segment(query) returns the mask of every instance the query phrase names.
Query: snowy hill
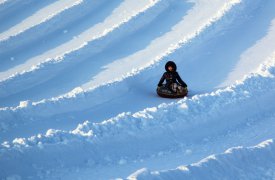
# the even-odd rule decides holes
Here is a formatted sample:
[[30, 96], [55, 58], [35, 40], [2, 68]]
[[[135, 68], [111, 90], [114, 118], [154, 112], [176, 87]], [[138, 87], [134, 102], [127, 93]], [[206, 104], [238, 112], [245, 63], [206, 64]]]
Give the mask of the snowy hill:
[[181, 166], [176, 169], [166, 171], [156, 172], [149, 172], [145, 169], [140, 170], [128, 177], [128, 179], [194, 179], [272, 179], [274, 176], [274, 152], [275, 152], [273, 140], [268, 140], [254, 147], [245, 148], [241, 147], [234, 148], [228, 149], [225, 153], [218, 155], [208, 157], [197, 163], [187, 166]]
[[[274, 143], [275, 133], [275, 1], [223, 0], [142, 0], [138, 1], [126, 0], [47, 0], [43, 1], [27, 0], [0, 0], [0, 167], [0, 179], [197, 179], [275, 179]], [[164, 70], [164, 65], [169, 60], [175, 61], [178, 67], [178, 71], [188, 85], [189, 91], [188, 97], [181, 99], [166, 99], [158, 97], [155, 92], [156, 86]]]

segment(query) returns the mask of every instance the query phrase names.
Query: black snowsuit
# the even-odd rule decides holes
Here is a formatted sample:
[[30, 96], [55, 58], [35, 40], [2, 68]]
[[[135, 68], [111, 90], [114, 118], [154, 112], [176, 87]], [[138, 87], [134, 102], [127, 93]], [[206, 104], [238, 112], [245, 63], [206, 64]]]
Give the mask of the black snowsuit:
[[[171, 87], [172, 83], [176, 83], [179, 84], [184, 87], [187, 87], [187, 85], [181, 78], [176, 70], [177, 68], [176, 64], [172, 61], [168, 61], [165, 66], [165, 69], [166, 71], [161, 78], [158, 84], [158, 86], [162, 86], [162, 82], [163, 83], [165, 79], [166, 81], [165, 87], [166, 86], [170, 90], [172, 91]], [[173, 68], [173, 71], [169, 71], [168, 68], [170, 66], [174, 67]]]

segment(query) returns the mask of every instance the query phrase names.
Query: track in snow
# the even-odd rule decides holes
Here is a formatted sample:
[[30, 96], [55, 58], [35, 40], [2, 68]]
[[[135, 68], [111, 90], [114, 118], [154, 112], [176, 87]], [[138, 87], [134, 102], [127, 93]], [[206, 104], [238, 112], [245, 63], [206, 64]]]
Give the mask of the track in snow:
[[[41, 61], [46, 59], [50, 57], [51, 50], [73, 39], [82, 32], [100, 22], [121, 2], [117, 1], [110, 3], [106, 7], [106, 1], [85, 1], [81, 3], [76, 5], [72, 4], [72, 0], [70, 5], [74, 5], [66, 9], [61, 9], [64, 11], [57, 12], [50, 18], [47, 17], [43, 11], [41, 14], [43, 22], [38, 21], [36, 26], [32, 26], [13, 37], [11, 37], [7, 40], [0, 43], [1, 51], [0, 55], [3, 59], [3, 63], [1, 67], [1, 71], [5, 71], [21, 64], [28, 62], [35, 57]], [[56, 4], [66, 6], [67, 1], [63, 5], [61, 0]], [[55, 11], [46, 7], [45, 9], [51, 11]], [[55, 8], [59, 8], [53, 5]], [[87, 19], [91, 19], [88, 22]], [[24, 24], [22, 21], [22, 27]]]
[[251, 179], [273, 179], [275, 174], [274, 173], [275, 168], [274, 157], [275, 148], [273, 139], [270, 139], [261, 143], [256, 146], [246, 148], [242, 147], [237, 147], [231, 148], [227, 150], [222, 154], [217, 155], [213, 155], [206, 158], [197, 163], [192, 164], [187, 166], [181, 166], [176, 169], [161, 171], [151, 172], [146, 169], [142, 169], [133, 174], [126, 179], [136, 179], [140, 180], [153, 179], [201, 179], [202, 176], [205, 179], [224, 179], [224, 177], [231, 179], [243, 179], [245, 174], [249, 174], [244, 178]]
[[[28, 17], [32, 15], [37, 11], [46, 6], [49, 5], [55, 1], [53, 0], [46, 0], [42, 2], [38, 2], [34, 0], [27, 0], [23, 1], [17, 0], [11, 0], [3, 2], [0, 5], [0, 10], [1, 14], [0, 19], [1, 23], [0, 28], [0, 33], [1, 33], [20, 23], [22, 21]], [[9, 19], [8, 21], [5, 19]]]
[[[186, 11], [187, 5], [184, 3], [176, 3], [180, 7], [172, 6], [173, 10], [169, 7], [169, 3], [164, 1], [164, 2], [148, 10], [139, 17], [134, 18], [133, 22], [129, 22], [118, 29], [117, 32], [113, 32], [95, 43], [90, 45], [89, 49], [99, 48], [96, 46], [107, 46], [102, 50], [97, 50], [100, 52], [94, 52], [85, 50], [87, 55], [79, 57], [81, 59], [74, 59], [70, 58], [71, 61], [79, 61], [78, 64], [75, 63], [66, 69], [60, 72], [50, 72], [58, 74], [49, 81], [30, 89], [24, 91], [20, 97], [16, 94], [12, 97], [18, 97], [28, 99], [31, 97], [31, 100], [38, 100], [55, 96], [68, 92], [74, 88], [83, 84], [99, 72], [104, 65], [110, 63], [116, 59], [122, 57], [126, 57], [132, 53], [147, 46], [153, 39], [162, 35], [169, 31], [173, 24], [177, 23]], [[27, 93], [34, 91], [38, 91], [41, 93], [35, 95]], [[43, 90], [46, 87], [52, 87], [47, 89], [53, 93], [43, 92]], [[7, 96], [8, 102], [11, 102], [13, 98], [9, 96]], [[60, 84], [51, 84], [58, 81]], [[16, 99], [15, 104], [21, 99]], [[45, 75], [48, 71], [43, 70]], [[162, 30], [161, 32], [155, 33], [155, 32]], [[111, 38], [114, 42], [110, 42]], [[173, 21], [169, 20], [173, 18]], [[137, 25], [133, 24], [137, 22]], [[146, 39], [141, 37], [147, 37]], [[81, 52], [77, 52], [78, 55]], [[35, 83], [41, 83], [40, 81]]]
[[[111, 117], [123, 111], [136, 111], [165, 102], [163, 99], [156, 98], [154, 90], [163, 68], [163, 62], [158, 65], [143, 71], [137, 75], [116, 83], [93, 90], [82, 95], [81, 93], [74, 98], [74, 91], [69, 94], [69, 99], [65, 98], [60, 98], [56, 100], [49, 100], [43, 101], [34, 106], [30, 104], [28, 108], [19, 109], [15, 113], [7, 111], [1, 112], [3, 114], [12, 114], [7, 116], [13, 117], [16, 113], [23, 119], [32, 119], [32, 122], [26, 122], [26, 128], [19, 128], [21, 129], [38, 128], [36, 132], [52, 127], [69, 129], [86, 119], [91, 119], [94, 121], [100, 121]], [[244, 38], [242, 43], [237, 47], [235, 41], [228, 41], [228, 46], [223, 45], [227, 37], [234, 37], [238, 40], [243, 31], [238, 30], [247, 27], [251, 30], [250, 24], [255, 22], [263, 23], [263, 17], [266, 17], [265, 13], [270, 16], [273, 14], [268, 11], [272, 6], [268, 3], [260, 9], [254, 10], [259, 12], [257, 17], [246, 19], [249, 15], [249, 11], [253, 11], [257, 3], [254, 4], [248, 5], [244, 2], [245, 14], [233, 12], [212, 27], [208, 27], [207, 33], [203, 33], [202, 37], [197, 37], [191, 45], [185, 45], [177, 51], [165, 57], [175, 59], [179, 64], [179, 72], [183, 71], [182, 75], [192, 89], [191, 90], [195, 89], [195, 93], [211, 91], [223, 81], [226, 77], [225, 72], [230, 71], [233, 65], [231, 59], [237, 60], [241, 53], [238, 49], [244, 49], [251, 44], [251, 38]], [[197, 56], [196, 54], [202, 54], [209, 53], [206, 47], [217, 46], [224, 47], [224, 49], [219, 49], [217, 52], [208, 54], [209, 59], [202, 69], [195, 68], [202, 62], [206, 62], [205, 56]], [[37, 97], [37, 95], [33, 95], [34, 90], [29, 92], [23, 91], [21, 96], [25, 96], [22, 100], [31, 99], [32, 96]], [[227, 67], [222, 64], [221, 58], [227, 58], [222, 54], [230, 49]], [[55, 85], [60, 83], [68, 73], [63, 73], [62, 78], [52, 81], [50, 88], [55, 89]], [[258, 29], [254, 31], [255, 38], [261, 38], [266, 30], [263, 28], [263, 33]], [[84, 64], [82, 67], [87, 67], [87, 73], [95, 71], [92, 68], [93, 64]], [[118, 107], [109, 114], [104, 113], [106, 108]], [[233, 23], [239, 24], [240, 28], [236, 26], [236, 30], [230, 28]], [[134, 61], [138, 63], [150, 58], [145, 57]], [[189, 18], [193, 17], [192, 12], [197, 13], [195, 6], [194, 10], [190, 10]], [[212, 37], [216, 32], [224, 33], [224, 36], [219, 35], [213, 38]], [[43, 92], [47, 86], [43, 86], [35, 90]], [[11, 102], [13, 97], [8, 97], [2, 101]], [[69, 76], [68, 81], [70, 82], [78, 77]], [[75, 71], [81, 74], [82, 68], [68, 71]], [[22, 83], [26, 84], [25, 80], [19, 78], [19, 84]], [[130, 101], [134, 102], [132, 106], [125, 105]], [[222, 68], [217, 68], [214, 64], [221, 64]], [[20, 96], [15, 96], [17, 104], [19, 100]], [[39, 78], [38, 74], [29, 78]], [[151, 100], [144, 103], [143, 98]], [[18, 133], [20, 131], [13, 128], [13, 131]], [[202, 41], [206, 42], [206, 44], [198, 44]], [[18, 85], [14, 81], [11, 86]], [[14, 133], [5, 132], [10, 136]], [[3, 118], [8, 119], [6, 115], [2, 115]], [[69, 118], [71, 123], [65, 123]], [[79, 87], [76, 91], [83, 91]], [[132, 67], [127, 68], [122, 66], [130, 71]], [[181, 23], [185, 24], [185, 18]], [[43, 125], [37, 125], [43, 121]], [[242, 9], [237, 6], [236, 10]], [[103, 96], [103, 98], [96, 98], [99, 96]], [[89, 71], [90, 67], [94, 71]], [[80, 79], [85, 79], [81, 75]], [[13, 88], [18, 90], [18, 86]], [[26, 134], [30, 136], [32, 132]], [[232, 46], [236, 47], [237, 52]], [[215, 71], [215, 74], [210, 73]], [[30, 79], [26, 78], [27, 82]], [[19, 87], [24, 87], [23, 84]], [[7, 85], [2, 87], [9, 87]], [[270, 24], [266, 23], [266, 26]]]
[[[275, 55], [257, 72], [248, 77], [242, 82], [231, 87], [208, 94], [198, 96], [169, 104], [165, 104], [133, 114], [125, 113], [102, 123], [85, 122], [72, 131], [48, 130], [46, 134], [40, 134], [27, 139], [21, 138], [16, 139], [12, 142], [6, 142], [2, 144], [0, 165], [9, 162], [3, 170], [5, 176], [13, 173], [18, 174], [25, 178], [33, 176], [37, 173], [43, 177], [51, 179], [61, 178], [70, 171], [70, 178], [79, 177], [86, 180], [89, 176], [105, 179], [127, 176], [132, 171], [145, 166], [151, 169], [173, 167], [186, 163], [191, 163], [212, 153], [217, 153], [240, 144], [247, 146], [275, 136], [274, 131], [269, 131], [275, 127], [274, 121], [273, 102], [275, 87]], [[23, 168], [13, 170], [15, 164], [22, 168], [30, 160], [33, 165], [27, 170]], [[45, 174], [44, 169], [51, 173]]]
[[[138, 121], [143, 116], [140, 111], [148, 107], [155, 107], [162, 103], [175, 103], [175, 100], [162, 99], [155, 96], [155, 87], [163, 71], [166, 60], [174, 59], [178, 65], [180, 73], [191, 89], [190, 100], [185, 99], [188, 108], [195, 111], [187, 115], [194, 115], [204, 97], [191, 96], [216, 91], [213, 97], [219, 99], [219, 89], [230, 85], [255, 69], [273, 53], [275, 49], [271, 46], [274, 41], [274, 5], [273, 1], [245, 1], [241, 2], [225, 0], [212, 2], [200, 0], [190, 2], [171, 0], [150, 1], [146, 0], [136, 3], [132, 1], [75, 1], [48, 1], [33, 7], [27, 14], [24, 10], [25, 4], [8, 1], [0, 4], [0, 20], [18, 9], [22, 16], [14, 16], [9, 23], [1, 24], [0, 56], [1, 60], [0, 75], [0, 116], [0, 139], [10, 141], [17, 137], [28, 137], [40, 133], [44, 134], [49, 128], [62, 129], [62, 132], [49, 131], [45, 137], [40, 135], [27, 140], [31, 146], [29, 150], [24, 149], [25, 140], [17, 139], [11, 144], [19, 144], [19, 150], [23, 152], [22, 159], [22, 166], [29, 161], [28, 154], [34, 155], [33, 166], [30, 170], [18, 169], [17, 173], [25, 177], [31, 174], [46, 176], [41, 168], [50, 171], [49, 178], [63, 177], [69, 168], [80, 168], [83, 178], [91, 174], [104, 178], [102, 172], [108, 172], [109, 178], [126, 176], [143, 166], [150, 166], [155, 168], [172, 168], [182, 163], [174, 160], [188, 148], [205, 148], [194, 155], [186, 153], [184, 163], [192, 163], [210, 154], [209, 146], [215, 147], [211, 153], [218, 153], [238, 144], [253, 145], [256, 140], [248, 141], [250, 137], [258, 136], [257, 141], [262, 141], [275, 135], [267, 131], [260, 137], [257, 130], [267, 128], [264, 123], [252, 134], [245, 136], [246, 132], [256, 127], [256, 123], [249, 127], [247, 119], [255, 115], [267, 114], [263, 121], [273, 126], [272, 102], [268, 103], [273, 97], [273, 79], [265, 78], [253, 81], [255, 86], [248, 85], [247, 91], [235, 91], [243, 95], [247, 92], [255, 95], [266, 94], [255, 101], [250, 97], [227, 107], [229, 111], [238, 112], [233, 106], [241, 107], [250, 113], [243, 116], [232, 116], [218, 108], [211, 109], [217, 117], [212, 119], [206, 116], [203, 128], [211, 128], [211, 120], [237, 118], [240, 122], [220, 124], [219, 128], [207, 134], [202, 133], [192, 137], [186, 136], [182, 139], [190, 139], [189, 143], [177, 141], [174, 137], [180, 137], [170, 129], [163, 144], [158, 144], [158, 137], [164, 133], [165, 126], [170, 126], [180, 134], [181, 130], [170, 121], [161, 121], [151, 128], [150, 123], [150, 115], [140, 122], [148, 124], [150, 130], [140, 139], [139, 130], [143, 131], [142, 124], [134, 124], [127, 114], [114, 118], [115, 124], [110, 121], [99, 123], [122, 112], [137, 112]], [[100, 137], [105, 127], [110, 128], [107, 137], [113, 132], [116, 138], [91, 139], [81, 132], [69, 131], [87, 119], [91, 122], [99, 122], [98, 131], [92, 127], [93, 132]], [[68, 141], [69, 147], [61, 158], [65, 162], [57, 162], [57, 172], [52, 171], [51, 163], [42, 164], [50, 152], [58, 156], [65, 148]], [[189, 119], [176, 110], [177, 106], [164, 110], [164, 116], [169, 120], [169, 112], [176, 113], [185, 120]], [[108, 149], [118, 150], [111, 157], [98, 153], [93, 147], [108, 154]], [[162, 119], [162, 111], [158, 110], [153, 117], [155, 123]], [[204, 135], [214, 140], [211, 145], [207, 141], [202, 147], [198, 144], [204, 140]], [[2, 155], [6, 153], [12, 155], [17, 154], [16, 148], [6, 151], [3, 147]], [[188, 126], [190, 132], [198, 132], [197, 123]], [[1, 159], [2, 164], [6, 162], [14, 163], [13, 158]], [[47, 19], [43, 11], [53, 12], [53, 16]], [[124, 151], [116, 143], [121, 143], [127, 140]], [[5, 176], [11, 175], [13, 171], [6, 166]], [[268, 81], [271, 89], [264, 91], [265, 81]], [[135, 144], [131, 155], [127, 143]], [[142, 146], [143, 141], [149, 144], [139, 151], [134, 151]], [[75, 153], [84, 155], [66, 160]], [[85, 154], [93, 154], [99, 159], [88, 158]], [[251, 107], [260, 107], [253, 113], [249, 112]], [[76, 140], [80, 147], [69, 146]], [[98, 173], [90, 172], [89, 167], [96, 168]], [[52, 143], [52, 150], [42, 148]], [[44, 154], [41, 162], [35, 158], [42, 154]], [[223, 147], [219, 148], [222, 141], [228, 143]], [[170, 162], [164, 167], [157, 163]], [[35, 4], [35, 1], [26, 1], [28, 5]], [[224, 93], [220, 98], [229, 101]], [[228, 133], [226, 127], [230, 127], [233, 133]], [[235, 142], [229, 140], [231, 136], [235, 136]], [[263, 89], [254, 90], [258, 84]], [[91, 149], [78, 150], [85, 146]], [[204, 96], [211, 99], [211, 93]], [[144, 157], [137, 157], [141, 151]], [[126, 170], [118, 170], [121, 165]], [[35, 13], [43, 15], [40, 19]], [[241, 133], [245, 138], [239, 140]], [[36, 147], [42, 136], [41, 144]], [[257, 106], [260, 101], [264, 106]], [[125, 129], [118, 129], [126, 124]], [[116, 135], [121, 130], [123, 135]], [[220, 134], [225, 139], [217, 138]], [[2, 145], [8, 147], [9, 142]], [[196, 122], [200, 123], [199, 115]], [[239, 126], [247, 129], [242, 131]], [[64, 173], [61, 167], [65, 165]], [[75, 15], [72, 19], [67, 17]], [[204, 105], [209, 106], [210, 101]]]

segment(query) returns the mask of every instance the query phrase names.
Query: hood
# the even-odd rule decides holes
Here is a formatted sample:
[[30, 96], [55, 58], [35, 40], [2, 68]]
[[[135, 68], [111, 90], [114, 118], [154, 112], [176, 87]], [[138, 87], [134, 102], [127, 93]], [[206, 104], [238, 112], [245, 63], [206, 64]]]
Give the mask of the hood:
[[176, 64], [172, 61], [168, 61], [165, 66], [165, 70], [168, 72], [169, 71], [168, 68], [170, 66], [172, 66], [174, 70], [174, 73], [177, 69], [177, 68]]

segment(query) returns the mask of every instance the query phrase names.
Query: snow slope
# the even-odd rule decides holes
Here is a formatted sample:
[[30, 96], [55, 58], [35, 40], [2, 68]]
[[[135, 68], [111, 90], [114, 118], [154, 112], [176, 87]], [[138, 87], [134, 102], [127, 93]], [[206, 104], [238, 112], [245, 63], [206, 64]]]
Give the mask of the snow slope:
[[[273, 44], [275, 37], [275, 2], [271, 0], [266, 1], [230, 0], [205, 0], [179, 1], [175, 0], [109, 1], [86, 0], [54, 1], [48, 0], [42, 3], [31, 0], [25, 1], [0, 1], [0, 20], [19, 12], [8, 21], [0, 25], [0, 141], [0, 179], [102, 179], [125, 178], [134, 172], [145, 167], [152, 171], [139, 171], [131, 177], [144, 178], [154, 178], [186, 176], [185, 172], [174, 170], [157, 172], [164, 169], [171, 169], [184, 164], [191, 164], [212, 154], [219, 154], [232, 147], [239, 146], [253, 146], [258, 143], [275, 137], [274, 129], [275, 51]], [[179, 73], [189, 86], [189, 97], [181, 100], [163, 99], [156, 96], [155, 87], [164, 70], [164, 64], [171, 59], [177, 63]], [[228, 163], [240, 163], [239, 156], [234, 154], [229, 161], [192, 171], [192, 177], [199, 179], [208, 168], [215, 174], [220, 168], [226, 168]], [[270, 161], [260, 161], [256, 166], [263, 169], [260, 177], [273, 178], [272, 174], [267, 174], [270, 170], [264, 168], [266, 163], [274, 164], [273, 155], [265, 148], [258, 153]], [[250, 151], [244, 148], [242, 156], [252, 161], [257, 153], [254, 149]], [[253, 175], [249, 166], [241, 174], [245, 179]], [[229, 179], [234, 174], [233, 170], [225, 176]], [[193, 168], [192, 164], [182, 169]], [[25, 10], [30, 5], [30, 12]]]
[[[88, 121], [80, 125], [72, 131], [48, 130], [46, 134], [41, 134], [27, 138], [17, 138], [10, 142], [3, 142], [1, 150], [1, 158], [0, 162], [4, 177], [14, 174], [19, 175], [23, 178], [36, 178], [40, 176], [44, 178], [60, 178], [69, 172], [71, 178], [79, 176], [86, 180], [89, 176], [103, 178], [113, 178], [117, 175], [125, 175], [133, 168], [141, 166], [153, 166], [153, 168], [177, 164], [180, 156], [190, 159], [207, 154], [222, 151], [239, 143], [248, 144], [275, 136], [274, 131], [269, 131], [275, 127], [274, 115], [275, 67], [275, 55], [256, 73], [249, 76], [243, 81], [233, 86], [209, 94], [199, 95], [173, 103], [165, 104], [136, 113], [124, 113], [101, 123], [92, 123]], [[123, 168], [116, 171], [112, 169], [117, 165]], [[105, 167], [98, 170], [92, 171], [99, 167]], [[32, 163], [23, 169], [28, 162]], [[15, 169], [15, 165], [22, 168]], [[260, 105], [266, 102], [265, 106]], [[215, 129], [211, 130], [214, 125]]]
[[274, 179], [275, 177], [274, 170], [275, 172], [275, 149], [273, 140], [268, 140], [263, 142], [256, 146], [247, 148], [239, 147], [228, 149], [225, 153], [217, 155], [210, 156], [204, 159], [197, 163], [186, 166], [181, 166], [174, 170], [171, 170], [159, 172], [150, 172], [145, 169], [140, 170], [127, 179], [168, 179], [170, 180], [175, 179], [201, 179], [202, 176], [204, 180], [205, 179], [267, 179]]

